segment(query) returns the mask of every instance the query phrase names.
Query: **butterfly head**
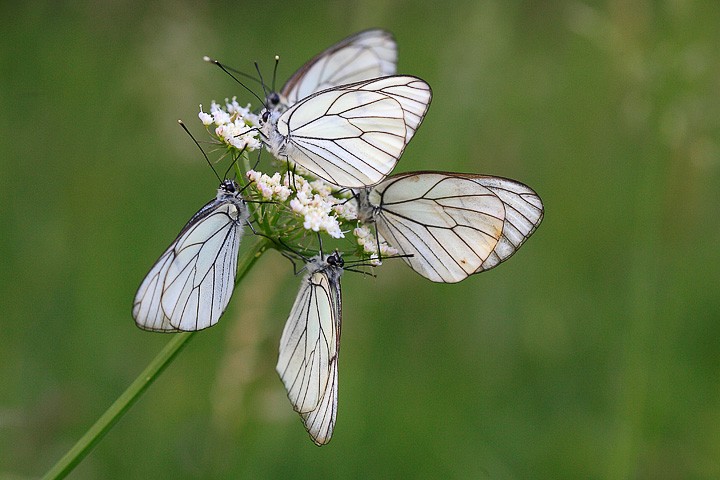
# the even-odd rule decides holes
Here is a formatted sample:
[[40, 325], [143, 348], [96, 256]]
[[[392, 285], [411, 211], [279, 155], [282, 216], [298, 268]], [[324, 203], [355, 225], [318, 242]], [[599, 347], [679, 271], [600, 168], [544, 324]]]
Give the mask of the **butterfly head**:
[[266, 108], [269, 109], [274, 109], [280, 104], [281, 100], [280, 95], [276, 92], [272, 92], [267, 95], [266, 102]]
[[272, 91], [266, 94], [264, 105], [264, 109], [260, 116], [264, 123], [270, 120], [274, 113], [280, 114], [285, 112], [288, 108], [288, 100], [278, 92]]
[[335, 267], [342, 268], [344, 265], [344, 261], [339, 252], [335, 250], [335, 252], [328, 256], [326, 260], [328, 265]]
[[270, 110], [266, 108], [261, 112], [260, 119], [262, 124], [267, 124], [270, 119], [271, 112]]
[[264, 107], [260, 114], [260, 120], [262, 124], [275, 123], [281, 114], [287, 110], [287, 105], [283, 102], [283, 98], [277, 93], [274, 92], [267, 95]]
[[218, 189], [218, 199], [225, 197], [231, 196], [236, 197], [240, 192], [239, 186], [235, 180], [227, 179], [223, 180]]

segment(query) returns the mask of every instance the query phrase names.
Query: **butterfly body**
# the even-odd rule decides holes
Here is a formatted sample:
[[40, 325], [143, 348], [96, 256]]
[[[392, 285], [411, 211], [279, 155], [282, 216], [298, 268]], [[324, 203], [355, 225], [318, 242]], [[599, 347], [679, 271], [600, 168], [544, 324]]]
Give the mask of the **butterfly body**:
[[413, 76], [396, 75], [397, 47], [391, 33], [373, 28], [351, 36], [326, 49], [309, 61], [290, 78], [279, 92], [267, 94], [265, 110], [261, 114], [261, 130], [265, 146], [276, 158], [299, 165], [316, 176], [338, 186], [357, 188], [377, 183], [390, 173], [424, 117], [431, 99], [431, 88], [422, 80]]
[[378, 232], [389, 245], [397, 249], [404, 257], [405, 262], [418, 273], [435, 282], [454, 283], [462, 280], [473, 274], [493, 268], [513, 254], [535, 230], [543, 218], [543, 207], [541, 199], [533, 190], [519, 182], [499, 177], [443, 172], [412, 172], [392, 176], [373, 187], [355, 191], [359, 220], [364, 223], [374, 223]]
[[133, 317], [140, 328], [153, 331], [167, 332], [200, 330], [215, 324], [224, 312], [233, 291], [237, 265], [237, 256], [244, 225], [247, 220], [249, 213], [236, 182], [225, 179], [218, 189], [216, 197], [200, 209], [187, 223], [176, 238], [156, 262], [139, 287], [133, 305]]
[[338, 361], [342, 315], [342, 302], [340, 280], [343, 270], [343, 260], [337, 252], [326, 257], [319, 255], [308, 260], [305, 267], [308, 273], [304, 278], [281, 337], [278, 362], [276, 369], [284, 384], [293, 407], [300, 415], [310, 436], [316, 444], [323, 445], [330, 441], [335, 423], [337, 407], [338, 377]]
[[276, 110], [265, 110], [261, 116], [263, 139], [271, 153], [280, 159], [296, 163], [317, 176], [335, 185], [354, 188], [376, 184], [388, 175], [396, 165], [406, 146], [424, 118], [432, 96], [430, 87], [420, 78], [409, 76], [389, 76], [340, 86], [315, 93], [293, 105], [283, 112]]

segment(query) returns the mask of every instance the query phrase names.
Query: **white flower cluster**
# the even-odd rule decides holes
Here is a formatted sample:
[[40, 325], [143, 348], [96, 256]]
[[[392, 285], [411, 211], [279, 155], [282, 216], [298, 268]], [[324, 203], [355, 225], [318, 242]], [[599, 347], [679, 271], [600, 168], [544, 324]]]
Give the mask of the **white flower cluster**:
[[363, 247], [363, 251], [370, 256], [370, 260], [373, 265], [380, 265], [381, 261], [378, 255], [378, 251], [381, 257], [385, 257], [397, 255], [399, 251], [393, 247], [389, 246], [379, 233], [377, 235], [380, 240], [379, 250], [378, 247], [377, 240], [375, 235], [367, 226], [363, 225], [354, 229], [353, 233], [355, 236], [359, 245]]
[[201, 104], [198, 116], [206, 128], [216, 124], [215, 137], [222, 142], [239, 150], [253, 151], [262, 147], [262, 143], [259, 139], [259, 129], [260, 125], [258, 116], [250, 111], [250, 104], [242, 108], [234, 96], [230, 102], [227, 98], [224, 107], [212, 100], [211, 104], [210, 113], [203, 112]]
[[336, 192], [332, 186], [321, 180], [308, 181], [300, 175], [289, 173], [282, 175], [275, 173], [272, 177], [250, 169], [246, 174], [248, 179], [252, 181], [255, 189], [259, 192], [264, 199], [284, 202], [293, 195], [288, 205], [293, 212], [303, 217], [303, 227], [314, 232], [324, 231], [334, 238], [344, 238], [344, 233], [340, 227], [339, 218], [346, 219], [345, 213], [351, 210], [343, 207], [347, 200], [335, 196]]
[[257, 171], [249, 170], [246, 174], [247, 178], [251, 181], [256, 189], [261, 195], [264, 200], [284, 202], [288, 199], [292, 192], [287, 183], [287, 178], [283, 179], [280, 174], [276, 172], [272, 177]]
[[333, 206], [333, 210], [338, 217], [344, 220], [357, 220], [357, 203], [354, 201], [349, 201], [345, 198], [339, 200], [342, 202]]

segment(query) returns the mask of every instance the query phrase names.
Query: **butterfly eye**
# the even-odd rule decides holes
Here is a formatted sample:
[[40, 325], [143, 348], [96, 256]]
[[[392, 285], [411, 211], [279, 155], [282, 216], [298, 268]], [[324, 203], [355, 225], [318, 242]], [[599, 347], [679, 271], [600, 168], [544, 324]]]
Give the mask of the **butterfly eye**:
[[237, 191], [235, 182], [231, 180], [227, 180], [223, 182], [223, 184], [224, 190], [231, 194], [236, 192]]
[[344, 260], [336, 253], [332, 253], [334, 254], [329, 255], [327, 259], [327, 263], [335, 267], [343, 267], [344, 265]]
[[269, 119], [270, 113], [268, 110], [264, 110], [262, 113], [261, 120], [263, 123], [267, 123], [268, 119]]
[[280, 102], [280, 97], [277, 92], [272, 92], [267, 98], [269, 104], [273, 107], [277, 106]]

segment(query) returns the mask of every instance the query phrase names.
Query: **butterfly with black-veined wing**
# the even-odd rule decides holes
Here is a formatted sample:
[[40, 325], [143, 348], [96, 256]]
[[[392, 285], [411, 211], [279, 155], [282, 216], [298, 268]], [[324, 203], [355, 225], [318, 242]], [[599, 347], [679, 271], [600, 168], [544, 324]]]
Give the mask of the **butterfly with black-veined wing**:
[[338, 359], [342, 313], [342, 304], [340, 280], [344, 263], [338, 252], [325, 257], [318, 255], [306, 261], [306, 273], [283, 331], [280, 343], [278, 363], [276, 369], [284, 384], [293, 407], [301, 416], [305, 426], [313, 441], [319, 446], [329, 442], [332, 436], [336, 418], [338, 385]]
[[386, 177], [393, 169], [426, 114], [432, 95], [429, 85], [421, 79], [411, 76], [390, 76], [337, 87], [316, 93], [300, 101], [283, 112], [266, 110], [261, 115], [263, 141], [276, 158], [298, 164], [313, 174], [335, 185], [352, 188], [374, 185]]
[[358, 208], [358, 219], [365, 223], [374, 223], [378, 233], [390, 245], [404, 255], [405, 262], [418, 273], [435, 282], [456, 283], [473, 274], [491, 269], [511, 257], [539, 225], [543, 217], [543, 203], [535, 191], [520, 182], [499, 177], [470, 174], [426, 171], [404, 173], [390, 177], [374, 187], [355, 191]]
[[237, 183], [233, 180], [224, 180], [219, 186], [216, 198], [205, 205], [192, 217], [150, 270], [141, 284], [135, 296], [132, 313], [138, 327], [147, 330], [162, 332], [193, 331], [204, 329], [215, 324], [226, 309], [234, 288], [239, 246], [243, 230], [243, 224], [247, 222], [249, 212]]
[[393, 75], [396, 73], [397, 55], [397, 45], [391, 33], [380, 29], [369, 29], [352, 35], [331, 46], [307, 62], [290, 77], [279, 92], [271, 92], [267, 98], [267, 107], [284, 111], [289, 106], [317, 92], [331, 88], [370, 79]]
[[382, 30], [368, 30], [349, 37], [326, 50], [308, 62], [292, 76], [278, 94], [272, 93], [268, 95], [265, 109], [260, 116], [263, 140], [270, 152], [277, 158], [295, 163], [317, 176], [335, 185], [358, 188], [378, 183], [393, 170], [408, 143], [423, 120], [432, 97], [430, 86], [420, 78], [404, 75], [394, 75], [397, 56], [396, 45], [391, 34]]
[[[368, 29], [352, 35], [331, 46], [307, 62], [290, 77], [280, 91], [265, 91], [266, 95], [263, 104], [268, 111], [283, 111], [300, 100], [318, 92], [335, 87], [396, 74], [397, 47], [394, 37], [390, 32], [380, 29]], [[247, 90], [261, 100], [254, 92], [240, 81], [233, 73], [249, 78], [260, 83], [266, 89], [261, 74], [259, 79], [246, 73], [223, 64], [205, 55], [204, 60], [216, 65], [228, 74]], [[280, 60], [276, 55], [276, 69]], [[272, 84], [274, 89], [275, 75]]]

